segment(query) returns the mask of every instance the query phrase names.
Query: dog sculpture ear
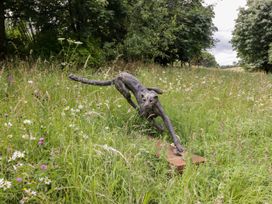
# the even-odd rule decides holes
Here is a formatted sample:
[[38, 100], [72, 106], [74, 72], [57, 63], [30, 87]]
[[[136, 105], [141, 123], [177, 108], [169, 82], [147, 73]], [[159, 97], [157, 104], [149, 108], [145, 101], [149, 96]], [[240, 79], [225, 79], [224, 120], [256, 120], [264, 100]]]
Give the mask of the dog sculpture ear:
[[154, 91], [158, 94], [163, 94], [163, 91], [161, 89], [154, 87], [150, 88], [146, 88], [150, 91]]

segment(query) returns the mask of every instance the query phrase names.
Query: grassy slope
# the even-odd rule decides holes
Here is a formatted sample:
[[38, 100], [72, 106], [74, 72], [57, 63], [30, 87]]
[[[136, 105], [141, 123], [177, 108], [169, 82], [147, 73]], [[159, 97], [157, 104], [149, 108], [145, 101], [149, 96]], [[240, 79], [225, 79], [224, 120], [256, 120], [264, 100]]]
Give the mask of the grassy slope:
[[[269, 203], [272, 199], [272, 84], [271, 76], [258, 74], [223, 72], [224, 71], [163, 69], [146, 67], [136, 73], [143, 84], [161, 87], [166, 92], [159, 98], [172, 121], [179, 137], [189, 151], [202, 155], [208, 160], [206, 164], [198, 167], [189, 164], [182, 176], [169, 168], [164, 159], [156, 159], [154, 146], [146, 137], [152, 130], [141, 121], [117, 91], [112, 87], [101, 87], [88, 86], [67, 80], [66, 73], [45, 71], [40, 72], [35, 68], [31, 71], [25, 71], [22, 64], [14, 75], [16, 82], [11, 86], [7, 86], [4, 73], [0, 79], [0, 111], [1, 115], [0, 122], [1, 139], [0, 148], [1, 160], [0, 177], [12, 182], [12, 187], [6, 190], [0, 189], [0, 202], [11, 203], [23, 198], [30, 202], [47, 203], [223, 203]], [[25, 151], [25, 157], [14, 161], [7, 162], [15, 150]], [[111, 74], [92, 75], [88, 72], [81, 72], [80, 74], [95, 78], [111, 78]], [[50, 185], [43, 184], [38, 178], [47, 177], [52, 180]], [[119, 151], [125, 158], [110, 149], [105, 148], [104, 143]], [[36, 196], [29, 195], [24, 189], [38, 191]], [[33, 140], [23, 139], [21, 135], [31, 135], [37, 139]], [[46, 138], [43, 146], [37, 144], [40, 137]], [[30, 125], [22, 123], [26, 118], [34, 122]], [[168, 134], [157, 136], [171, 141]], [[24, 164], [15, 171], [13, 166], [20, 163]], [[47, 165], [46, 171], [39, 168], [43, 164]], [[3, 125], [9, 122], [13, 125], [8, 128]], [[24, 182], [16, 181], [20, 177]]]

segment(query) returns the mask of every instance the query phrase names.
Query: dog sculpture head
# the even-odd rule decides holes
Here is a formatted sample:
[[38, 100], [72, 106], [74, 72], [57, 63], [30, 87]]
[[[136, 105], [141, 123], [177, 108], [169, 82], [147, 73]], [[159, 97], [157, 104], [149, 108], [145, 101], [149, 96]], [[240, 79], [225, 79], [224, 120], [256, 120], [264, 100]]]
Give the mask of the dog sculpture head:
[[158, 95], [155, 91], [151, 90], [152, 91], [148, 90], [144, 90], [146, 91], [141, 91], [140, 95], [141, 99], [141, 103], [140, 105], [142, 110], [148, 110], [152, 109], [152, 108], [158, 101]]

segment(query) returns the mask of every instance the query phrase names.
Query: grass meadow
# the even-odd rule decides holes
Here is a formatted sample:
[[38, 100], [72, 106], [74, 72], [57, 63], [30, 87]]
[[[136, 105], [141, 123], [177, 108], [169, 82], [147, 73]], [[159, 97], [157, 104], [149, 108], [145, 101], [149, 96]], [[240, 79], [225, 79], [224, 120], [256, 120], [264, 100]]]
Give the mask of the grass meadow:
[[[125, 99], [112, 87], [99, 87], [85, 85], [68, 80], [67, 76], [70, 71], [61, 70], [40, 62], [30, 66], [24, 62], [6, 65], [13, 77], [8, 79], [8, 72], [3, 70], [0, 80], [0, 203], [121, 203], [166, 204], [170, 203], [201, 204], [212, 203], [216, 204], [231, 203], [272, 203], [272, 76], [259, 73], [242, 73], [203, 69], [162, 68], [150, 65], [141, 65], [132, 72], [146, 85], [160, 87], [165, 93], [160, 96], [160, 100], [174, 127], [182, 143], [188, 151], [205, 157], [208, 161], [201, 166], [188, 165], [182, 175], [170, 168], [164, 157], [156, 158], [156, 150], [152, 141], [146, 137], [151, 134], [171, 143], [170, 137], [167, 133], [159, 134], [145, 123], [127, 103]], [[118, 71], [109, 70], [96, 72], [83, 70], [72, 72], [93, 79], [111, 79]]]

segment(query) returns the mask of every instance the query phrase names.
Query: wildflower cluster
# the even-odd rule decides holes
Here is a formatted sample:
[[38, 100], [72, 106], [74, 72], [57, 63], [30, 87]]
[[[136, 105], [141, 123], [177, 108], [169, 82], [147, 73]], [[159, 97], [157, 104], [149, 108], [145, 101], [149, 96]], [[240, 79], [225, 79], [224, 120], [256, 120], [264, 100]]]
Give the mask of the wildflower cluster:
[[47, 177], [42, 177], [38, 179], [40, 180], [39, 181], [47, 185], [50, 185], [52, 181]]
[[35, 137], [30, 134], [25, 134], [21, 136], [23, 137], [21, 138], [28, 140], [36, 140], [36, 137]]
[[12, 123], [10, 122], [6, 122], [8, 123], [4, 123], [4, 126], [9, 128], [12, 127]]
[[2, 178], [0, 178], [0, 190], [2, 188], [4, 190], [11, 188], [12, 185], [10, 181], [5, 180]]
[[24, 188], [23, 190], [24, 194], [23, 198], [18, 202], [21, 204], [27, 203], [32, 197], [33, 197], [37, 196], [37, 192], [30, 189]]
[[24, 152], [16, 151], [15, 151], [12, 156], [8, 161], [11, 162], [9, 161], [14, 161], [19, 158], [24, 158], [25, 156], [25, 152], [23, 151]]
[[84, 44], [80, 41], [76, 41], [69, 38], [68, 39], [64, 38], [58, 38], [58, 40], [61, 44], [62, 43], [66, 40], [69, 44], [71, 44], [79, 45]]
[[43, 137], [39, 139], [38, 143], [39, 145], [43, 145], [45, 141], [45, 139]]
[[22, 122], [26, 125], [31, 125], [32, 123], [32, 121], [28, 119], [26, 119]]

